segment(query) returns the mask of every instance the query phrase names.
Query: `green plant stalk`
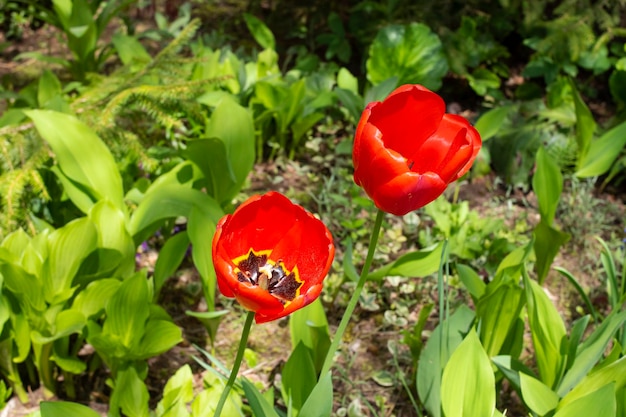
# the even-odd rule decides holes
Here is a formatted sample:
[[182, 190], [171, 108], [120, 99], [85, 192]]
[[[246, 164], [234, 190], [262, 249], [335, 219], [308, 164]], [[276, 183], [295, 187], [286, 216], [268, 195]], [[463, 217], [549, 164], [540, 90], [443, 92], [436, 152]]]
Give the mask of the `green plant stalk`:
[[356, 307], [367, 278], [372, 263], [385, 212], [379, 209], [377, 215], [371, 237], [367, 255], [357, 285], [347, 306], [341, 321], [335, 333], [333, 340], [325, 358], [320, 374], [320, 378], [329, 372], [336, 352], [344, 334], [353, 312]]
[[442, 351], [440, 352], [441, 368], [442, 370], [444, 366], [443, 360], [447, 361], [449, 357], [449, 350], [447, 345], [444, 345], [444, 339], [447, 343], [449, 339], [448, 334], [448, 323], [447, 319], [448, 313], [446, 306], [448, 306], [447, 299], [447, 285], [446, 276], [444, 273], [444, 261], [447, 266], [447, 258], [446, 256], [448, 241], [446, 238], [443, 245], [440, 263], [440, 267], [438, 273], [438, 286], [439, 308], [439, 317], [442, 327], [440, 334], [440, 348]]
[[238, 349], [229, 378], [218, 402], [215, 412], [214, 417], [218, 417], [220, 416], [225, 403], [236, 379], [244, 354], [255, 313], [253, 311], [249, 311], [246, 317], [246, 320], [243, 328], [239, 346]]

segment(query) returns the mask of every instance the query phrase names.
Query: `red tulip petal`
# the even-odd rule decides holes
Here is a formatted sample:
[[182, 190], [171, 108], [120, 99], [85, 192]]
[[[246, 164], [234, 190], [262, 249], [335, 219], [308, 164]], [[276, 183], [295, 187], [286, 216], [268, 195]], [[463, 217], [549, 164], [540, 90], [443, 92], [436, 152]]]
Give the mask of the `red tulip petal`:
[[419, 173], [424, 172], [435, 172], [447, 183], [454, 181], [459, 170], [464, 167], [471, 156], [473, 149], [471, 144], [468, 140], [467, 135], [469, 124], [464, 118], [454, 115], [446, 114], [443, 119], [436, 133], [430, 138], [426, 142], [419, 151], [415, 154], [415, 163], [412, 170]]
[[467, 137], [472, 146], [472, 153], [469, 159], [463, 167], [459, 171], [454, 179], [457, 180], [468, 172], [481, 149], [482, 141], [479, 132], [472, 126], [468, 126], [467, 133]]
[[382, 139], [387, 147], [406, 157], [413, 154], [436, 130], [445, 112], [445, 104], [439, 95], [428, 90], [414, 87], [405, 89], [391, 95], [381, 103], [373, 108], [369, 117], [369, 122], [377, 127], [382, 133]]
[[372, 197], [378, 208], [386, 212], [400, 216], [420, 208], [433, 201], [445, 191], [447, 184], [435, 173], [418, 174], [413, 172], [408, 172], [395, 178], [391, 181], [375, 189], [374, 194]]

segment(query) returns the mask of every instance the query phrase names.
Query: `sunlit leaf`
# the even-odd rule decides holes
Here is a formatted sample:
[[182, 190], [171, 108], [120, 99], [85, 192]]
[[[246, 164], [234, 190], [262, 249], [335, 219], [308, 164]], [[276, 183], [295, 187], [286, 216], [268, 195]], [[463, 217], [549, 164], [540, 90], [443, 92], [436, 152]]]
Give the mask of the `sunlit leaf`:
[[556, 408], [560, 397], [553, 391], [539, 380], [524, 373], [519, 373], [522, 397], [522, 398], [531, 410], [539, 415], [544, 415]]
[[446, 417], [462, 417], [471, 415], [488, 417], [493, 415], [495, 408], [496, 397], [495, 380], [490, 361], [474, 329], [471, 329], [464, 339], [454, 351], [445, 366], [441, 382], [441, 401], [443, 410]]
[[41, 417], [100, 417], [99, 413], [82, 404], [71, 402], [58, 401], [58, 402], [43, 401], [40, 404]]
[[333, 389], [331, 373], [329, 372], [325, 375], [321, 376], [319, 381], [313, 389], [307, 400], [304, 404], [298, 416], [301, 417], [330, 417], [332, 412], [333, 396]]
[[448, 64], [439, 37], [424, 24], [418, 23], [412, 23], [408, 25], [390, 25], [381, 29], [376, 36], [369, 49], [369, 57], [366, 64], [368, 80], [375, 85], [393, 76], [398, 76], [398, 84], [421, 84], [432, 90], [437, 90], [441, 85], [442, 79], [448, 70]]

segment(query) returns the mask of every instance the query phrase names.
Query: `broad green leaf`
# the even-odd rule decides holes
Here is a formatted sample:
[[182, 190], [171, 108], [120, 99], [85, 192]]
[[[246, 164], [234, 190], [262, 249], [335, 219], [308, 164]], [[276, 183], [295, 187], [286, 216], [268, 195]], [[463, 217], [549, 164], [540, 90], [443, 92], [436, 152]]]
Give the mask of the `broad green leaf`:
[[476, 272], [470, 267], [459, 263], [456, 267], [459, 278], [465, 287], [469, 292], [476, 302], [484, 293], [486, 288], [486, 284], [484, 282]]
[[212, 219], [216, 225], [223, 214], [222, 210], [214, 200], [205, 194], [197, 190], [178, 185], [164, 185], [146, 193], [146, 195], [131, 217], [129, 225], [129, 230], [137, 246], [154, 232], [159, 223], [167, 219], [181, 217], [188, 217], [193, 207], [197, 207], [202, 212], [204, 217]]
[[296, 413], [300, 411], [304, 411], [303, 406], [309, 396], [312, 392], [317, 383], [317, 376], [310, 351], [303, 343], [299, 343], [293, 351], [284, 366], [281, 374], [282, 378], [281, 390], [285, 403], [290, 405]]
[[229, 161], [225, 144], [220, 138], [210, 138], [208, 139], [200, 139], [189, 142], [186, 150], [183, 151], [183, 155], [198, 166], [205, 176], [207, 194], [223, 205], [228, 203], [232, 199], [233, 193], [239, 192], [238, 180]]
[[245, 394], [245, 398], [249, 401], [249, 405], [253, 412], [255, 417], [280, 417], [273, 408], [272, 406], [258, 390], [254, 385], [245, 378], [242, 378], [242, 386]]
[[498, 369], [511, 383], [516, 390], [521, 390], [521, 384], [520, 375], [523, 373], [530, 376], [535, 374], [519, 360], [509, 355], [500, 355], [492, 358], [493, 363]]
[[[222, 382], [215, 382], [209, 387], [197, 394], [191, 406], [192, 413], [192, 417], [215, 417], [215, 410], [224, 387]], [[242, 401], [240, 396], [236, 390], [231, 390], [229, 393], [221, 415], [224, 417], [244, 417], [242, 410]]]
[[547, 276], [553, 261], [562, 246], [569, 241], [571, 236], [567, 233], [562, 232], [544, 222], [543, 217], [533, 232], [534, 238], [534, 248], [536, 260], [535, 268], [540, 285]]
[[229, 191], [231, 199], [237, 193], [247, 177], [253, 166], [255, 159], [255, 130], [253, 118], [249, 110], [241, 106], [232, 100], [222, 100], [219, 105], [215, 108], [206, 127], [206, 134], [208, 138], [214, 137], [222, 140], [225, 146], [229, 165], [236, 181], [235, 187]]
[[499, 354], [502, 347], [510, 332], [513, 328], [519, 316], [525, 301], [523, 291], [517, 283], [509, 283], [496, 286], [495, 290], [491, 289], [495, 283], [493, 280], [487, 287], [485, 293], [478, 301], [476, 305], [476, 315], [480, 325], [480, 335], [485, 349], [489, 357]]
[[212, 260], [212, 237], [215, 233], [217, 221], [211, 214], [195, 205], [191, 210], [188, 217], [187, 232], [192, 245], [192, 257], [195, 265], [202, 279], [204, 293], [210, 311], [214, 311], [214, 302], [216, 290], [216, 278]]
[[137, 359], [146, 359], [163, 353], [182, 341], [182, 334], [180, 328], [170, 321], [164, 320], [154, 320], [150, 319], [146, 324], [143, 336], [136, 349], [130, 354]]
[[316, 372], [320, 371], [331, 343], [328, 323], [324, 309], [320, 300], [316, 299], [313, 303], [292, 313], [289, 321], [292, 349], [296, 348], [300, 342], [310, 349]]
[[444, 368], [441, 384], [441, 401], [443, 410], [446, 417], [480, 416], [489, 417], [494, 414], [496, 398], [495, 385], [495, 379], [490, 360], [482, 346], [475, 330], [471, 329], [459, 346], [453, 352]]
[[322, 376], [313, 389], [298, 415], [300, 417], [330, 417], [332, 413], [333, 395], [333, 389], [331, 372], [328, 372], [326, 375]]
[[261, 47], [265, 49], [275, 49], [275, 39], [273, 34], [269, 28], [258, 18], [248, 13], [243, 13], [243, 15], [246, 25], [254, 38]]
[[358, 80], [347, 68], [341, 67], [337, 74], [337, 84], [338, 88], [352, 92], [354, 95], [358, 96]]
[[89, 127], [75, 117], [70, 115], [46, 110], [31, 110], [26, 113], [33, 121], [39, 133], [49, 144], [53, 150], [57, 159], [59, 168], [68, 179], [81, 185], [91, 197], [94, 203], [104, 198], [108, 198], [119, 210], [125, 210], [123, 195], [122, 179], [114, 159], [107, 147]]
[[539, 415], [544, 415], [556, 408], [559, 401], [559, 396], [553, 391], [539, 380], [524, 373], [519, 373], [522, 398], [526, 404], [531, 410]]
[[537, 197], [540, 213], [543, 221], [548, 225], [552, 225], [562, 190], [563, 184], [563, 178], [558, 165], [541, 146], [536, 153], [536, 169], [532, 181], [533, 189]]
[[105, 309], [106, 305], [111, 298], [117, 291], [123, 282], [117, 279], [101, 279], [90, 283], [85, 289], [84, 289], [78, 293], [72, 305], [71, 309], [80, 312], [87, 318], [98, 315]]
[[377, 270], [372, 272], [368, 275], [367, 279], [377, 281], [382, 279], [387, 276], [421, 277], [429, 275], [437, 271], [440, 263], [443, 244], [441, 243], [435, 246], [412, 252], [404, 255], [393, 262]]
[[563, 401], [559, 404], [559, 408], [553, 417], [587, 417], [591, 415], [598, 416], [616, 416], [616, 400], [614, 383], [607, 383], [596, 390], [574, 400], [570, 402]]
[[623, 122], [602, 135], [601, 137], [591, 142], [587, 154], [579, 160], [578, 168], [575, 174], [578, 177], [590, 177], [602, 175], [608, 171], [613, 163], [620, 154], [626, 145], [626, 122]]
[[117, 263], [108, 265], [101, 262], [105, 259], [101, 259], [100, 270], [107, 271], [109, 276], [118, 276], [122, 277], [131, 275], [135, 269], [135, 246], [132, 238], [128, 232], [126, 225], [127, 219], [125, 212], [117, 208], [108, 200], [101, 200], [93, 206], [89, 213], [89, 217], [96, 226], [98, 233], [98, 247], [104, 249], [118, 251], [121, 255], [121, 259], [114, 259]]
[[500, 77], [495, 73], [483, 67], [479, 67], [472, 71], [471, 75], [466, 73], [466, 78], [468, 79], [470, 86], [477, 94], [481, 96], [485, 96], [490, 90], [499, 89], [501, 82]]
[[172, 411], [178, 408], [183, 408], [186, 414], [180, 413], [186, 417], [190, 414], [186, 411], [186, 404], [193, 399], [193, 386], [194, 380], [190, 365], [186, 364], [179, 368], [176, 372], [167, 382], [163, 391], [163, 397], [158, 404], [156, 409], [157, 415], [164, 417], [173, 417], [180, 414], [173, 414]]
[[[576, 353], [579, 344], [586, 330], [590, 320], [592, 316], [586, 315], [574, 321], [571, 327], [569, 340], [568, 341], [567, 361], [566, 365], [567, 373], [571, 372], [571, 368], [576, 358]], [[561, 382], [560, 381], [559, 387], [562, 387], [565, 380], [568, 378], [566, 374]]]
[[566, 394], [583, 379], [598, 362], [602, 357], [617, 330], [622, 326], [626, 320], [626, 311], [619, 312], [616, 310], [610, 314], [576, 350], [576, 355], [571, 367], [565, 375], [558, 387], [557, 393], [562, 397]]
[[363, 98], [354, 93], [349, 90], [341, 88], [336, 88], [333, 90], [336, 95], [339, 102], [339, 106], [344, 107], [347, 111], [353, 122], [355, 123], [359, 120], [364, 107], [364, 102]]
[[589, 373], [568, 393], [563, 397], [559, 405], [559, 409], [592, 392], [614, 381], [614, 390], [616, 391], [626, 386], [626, 356], [616, 361], [611, 364]]
[[58, 97], [62, 96], [62, 89], [61, 84], [59, 80], [51, 71], [46, 69], [42, 74], [39, 80], [37, 94], [37, 96], [39, 107], [44, 108], [54, 99]]
[[63, 370], [77, 375], [83, 373], [87, 368], [87, 362], [77, 356], [77, 354], [73, 352], [70, 346], [70, 340], [69, 336], [64, 338], [61, 338], [54, 341], [52, 354], [50, 358], [52, 360]]
[[86, 324], [86, 318], [82, 313], [76, 310], [65, 310], [58, 313], [55, 320], [55, 324], [49, 331], [50, 335], [46, 336], [41, 335], [38, 331], [33, 331], [31, 335], [33, 342], [41, 344], [45, 344], [74, 333], [80, 333]]
[[167, 240], [159, 252], [159, 255], [155, 265], [154, 272], [155, 297], [157, 297], [162, 286], [169, 277], [173, 276], [183, 260], [187, 251], [189, 248], [190, 240], [187, 232], [183, 231], [172, 236]]
[[479, 132], [482, 140], [485, 141], [496, 135], [499, 131], [511, 112], [517, 108], [513, 106], [503, 106], [501, 107], [497, 107], [482, 114], [476, 122], [475, 127]]
[[18, 265], [4, 261], [0, 252], [0, 273], [4, 278], [4, 288], [13, 293], [20, 302], [25, 310], [30, 314], [42, 313], [46, 308], [44, 293], [43, 283], [39, 281], [37, 277], [25, 271]]
[[103, 329], [103, 334], [116, 338], [122, 345], [128, 349], [133, 349], [138, 345], [145, 331], [145, 327], [149, 312], [150, 295], [146, 278], [145, 273], [140, 271], [131, 277], [126, 279], [112, 297], [109, 302], [106, 310], [107, 316]]
[[421, 401], [432, 417], [441, 417], [441, 379], [443, 370], [451, 354], [463, 340], [464, 335], [468, 333], [474, 320], [474, 313], [468, 306], [463, 305], [448, 319], [438, 325], [432, 333], [420, 357], [416, 377], [417, 390]]
[[[374, 85], [366, 91], [363, 101], [363, 104], [367, 104], [376, 101], [382, 101], [399, 85], [399, 81], [397, 76], [392, 76]], [[363, 109], [362, 107], [359, 111], [359, 116]], [[360, 120], [358, 116], [356, 120]]]
[[366, 63], [368, 80], [375, 85], [393, 76], [398, 76], [398, 84], [421, 84], [432, 90], [437, 90], [441, 85], [443, 76], [448, 72], [448, 65], [439, 37], [425, 25], [420, 23], [412, 23], [408, 25], [392, 25], [382, 28], [376, 36], [369, 49], [369, 57]]
[[88, 213], [92, 207], [94, 203], [93, 195], [90, 190], [78, 183], [73, 181], [67, 176], [63, 172], [58, 165], [50, 168], [50, 171], [54, 173], [61, 184], [63, 188], [64, 192], [74, 205], [83, 213]]
[[147, 63], [153, 59], [140, 42], [134, 37], [120, 33], [116, 33], [112, 36], [111, 41], [115, 48], [120, 59], [125, 66], [130, 66], [134, 70], [142, 68]]
[[135, 368], [130, 366], [125, 369], [118, 371], [114, 384], [113, 392], [111, 400], [111, 411], [117, 411], [116, 408], [120, 408], [124, 416], [131, 417], [149, 417], [149, 406], [148, 408], [149, 394], [146, 385], [140, 378]]
[[100, 414], [86, 406], [77, 403], [60, 401], [56, 402], [44, 401], [40, 403], [41, 417], [100, 417]]
[[72, 282], [83, 260], [96, 249], [98, 236], [94, 224], [87, 218], [80, 218], [69, 223], [63, 227], [50, 233], [48, 240], [49, 244], [48, 258], [45, 264], [44, 285], [46, 300], [51, 304], [58, 304], [70, 298], [73, 293]]
[[526, 273], [523, 274], [526, 294], [529, 326], [530, 326], [537, 365], [542, 382], [550, 388], [554, 387], [561, 377], [564, 370], [567, 337], [564, 324], [556, 308], [540, 286], [529, 278]]
[[578, 162], [577, 167], [579, 171], [583, 165], [583, 161], [587, 158], [594, 132], [596, 128], [596, 123], [590, 110], [582, 99], [576, 87], [574, 80], [570, 79], [569, 83], [571, 87], [572, 95], [574, 102], [576, 114], [576, 139], [578, 147]]

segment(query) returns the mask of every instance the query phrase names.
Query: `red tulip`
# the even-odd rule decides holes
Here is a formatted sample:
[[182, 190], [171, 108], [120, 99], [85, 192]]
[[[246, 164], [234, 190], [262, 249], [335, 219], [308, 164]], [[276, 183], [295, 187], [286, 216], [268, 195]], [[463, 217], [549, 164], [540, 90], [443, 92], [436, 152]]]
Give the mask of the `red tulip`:
[[224, 296], [236, 298], [241, 305], [254, 312], [256, 323], [268, 322], [285, 316], [309, 304], [320, 295], [322, 283], [330, 268], [335, 250], [331, 234], [324, 224], [300, 206], [292, 203], [288, 198], [277, 192], [269, 192], [264, 195], [253, 196], [237, 208], [233, 214], [224, 216], [218, 224], [212, 243], [212, 255], [219, 289]]
[[445, 113], [445, 103], [440, 96], [420, 85], [405, 85], [396, 89], [382, 102], [371, 102], [363, 112], [356, 131], [353, 153], [354, 179], [381, 210], [397, 215], [403, 215], [426, 205], [442, 194], [448, 185], [458, 179], [469, 170], [481, 147], [481, 139], [478, 132], [461, 116]]

